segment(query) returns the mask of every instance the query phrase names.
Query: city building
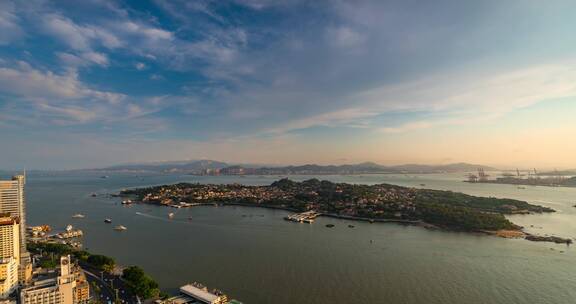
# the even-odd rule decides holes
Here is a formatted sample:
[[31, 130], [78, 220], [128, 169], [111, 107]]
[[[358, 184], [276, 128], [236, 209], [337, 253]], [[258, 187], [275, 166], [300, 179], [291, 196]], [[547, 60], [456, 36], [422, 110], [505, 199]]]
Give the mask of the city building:
[[25, 202], [24, 187], [26, 180], [25, 175], [16, 175], [10, 180], [6, 180], [0, 181], [0, 214], [8, 214], [13, 217], [18, 217], [20, 222], [19, 229], [19, 272], [19, 280], [21, 284], [28, 284], [32, 275], [32, 264], [30, 255], [26, 247], [26, 221]]
[[19, 282], [18, 272], [19, 268], [20, 252], [20, 227], [19, 218], [10, 216], [7, 212], [3, 214], [0, 214], [0, 299], [6, 299], [18, 288]]
[[71, 262], [70, 256], [62, 256], [60, 260], [60, 272], [57, 277], [43, 280], [35, 281], [32, 285], [21, 290], [20, 299], [20, 304], [85, 304], [89, 303], [89, 285], [82, 271], [79, 267], [75, 267]]

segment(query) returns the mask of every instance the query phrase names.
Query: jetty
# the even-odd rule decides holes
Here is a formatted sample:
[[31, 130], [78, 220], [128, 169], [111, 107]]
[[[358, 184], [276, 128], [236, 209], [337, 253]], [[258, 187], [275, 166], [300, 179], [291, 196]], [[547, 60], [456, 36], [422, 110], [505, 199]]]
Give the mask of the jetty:
[[313, 223], [315, 218], [321, 215], [321, 213], [314, 211], [308, 211], [306, 212], [298, 213], [287, 216], [283, 219], [290, 221], [297, 222], [303, 223], [301, 222], [308, 223]]

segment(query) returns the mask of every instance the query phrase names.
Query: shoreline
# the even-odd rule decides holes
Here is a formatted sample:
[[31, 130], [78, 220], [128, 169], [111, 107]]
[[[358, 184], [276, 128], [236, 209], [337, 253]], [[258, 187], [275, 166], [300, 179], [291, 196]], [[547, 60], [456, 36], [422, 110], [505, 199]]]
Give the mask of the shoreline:
[[[463, 233], [488, 235], [507, 239], [520, 238], [534, 242], [550, 242], [558, 244], [572, 244], [571, 238], [563, 238], [555, 236], [542, 236], [534, 235], [524, 231], [523, 228], [516, 230], [509, 229], [492, 231], [488, 230], [480, 230], [470, 231], [462, 230], [431, 224], [421, 220], [386, 219], [379, 219], [359, 217], [319, 212], [319, 216], [323, 217], [354, 221], [374, 223], [390, 223], [420, 227], [431, 230], [438, 230], [446, 232], [458, 232]], [[235, 206], [255, 208], [260, 208], [284, 211], [298, 213], [302, 211], [287, 207], [263, 205], [259, 205], [247, 203], [212, 201], [213, 202], [197, 203], [193, 206], [181, 208], [191, 208], [197, 206]], [[157, 203], [147, 203], [136, 200], [135, 204], [147, 204], [170, 208], [174, 208], [173, 207]]]

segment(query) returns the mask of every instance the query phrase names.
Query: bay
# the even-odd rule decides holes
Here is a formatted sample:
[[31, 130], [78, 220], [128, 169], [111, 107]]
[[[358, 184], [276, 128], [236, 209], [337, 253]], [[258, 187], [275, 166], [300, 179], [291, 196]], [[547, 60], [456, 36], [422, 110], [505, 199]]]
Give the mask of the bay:
[[[90, 251], [114, 257], [121, 265], [140, 265], [158, 281], [164, 290], [175, 292], [180, 285], [195, 281], [217, 288], [246, 303], [405, 303], [409, 304], [482, 303], [573, 303], [576, 296], [575, 250], [564, 245], [504, 239], [484, 235], [428, 230], [416, 227], [377, 223], [373, 224], [320, 217], [314, 224], [299, 224], [283, 221], [284, 211], [245, 207], [199, 207], [179, 210], [147, 205], [121, 206], [118, 198], [110, 199], [101, 194], [115, 193], [124, 188], [180, 182], [268, 184], [280, 177], [260, 176], [237, 177], [231, 176], [205, 177], [181, 175], [149, 175], [113, 174], [108, 178], [84, 173], [30, 174], [27, 186], [28, 221], [31, 225], [48, 224], [60, 230], [70, 223], [85, 231], [84, 244]], [[463, 183], [461, 174], [416, 175], [318, 176], [331, 181], [368, 184], [389, 183], [405, 186], [456, 191], [474, 195], [514, 198], [551, 207], [558, 211], [552, 214], [510, 216], [512, 221], [537, 234], [549, 234], [573, 238], [576, 232], [576, 188], [527, 187], [523, 189], [509, 185]], [[123, 232], [113, 231], [113, 226], [121, 224], [129, 228]], [[74, 213], [86, 214], [85, 219], [72, 219]], [[305, 180], [312, 176], [290, 176], [295, 180]], [[102, 222], [106, 217], [113, 220], [112, 225]], [[169, 211], [176, 213], [173, 219], [168, 218]], [[328, 223], [335, 224], [334, 228], [325, 228]]]

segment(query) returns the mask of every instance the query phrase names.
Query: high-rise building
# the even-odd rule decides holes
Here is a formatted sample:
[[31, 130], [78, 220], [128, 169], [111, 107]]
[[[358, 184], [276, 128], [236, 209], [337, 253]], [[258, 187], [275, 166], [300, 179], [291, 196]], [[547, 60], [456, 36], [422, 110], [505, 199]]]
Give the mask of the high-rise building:
[[83, 273], [79, 268], [74, 266], [71, 262], [70, 256], [62, 256], [60, 260], [60, 273], [58, 277], [54, 279], [48, 279], [34, 282], [32, 286], [27, 287], [23, 289], [20, 294], [20, 304], [85, 304], [89, 303], [89, 285]]
[[7, 213], [5, 214], [0, 214], [0, 299], [5, 299], [18, 288], [19, 279], [18, 275], [20, 256], [20, 225], [18, 217], [12, 217]]
[[10, 216], [19, 218], [19, 271], [19, 281], [23, 284], [29, 282], [32, 272], [32, 268], [31, 259], [26, 247], [26, 223], [25, 200], [24, 187], [26, 180], [25, 175], [16, 175], [10, 180], [0, 181], [0, 213], [5, 214], [9, 214]]

